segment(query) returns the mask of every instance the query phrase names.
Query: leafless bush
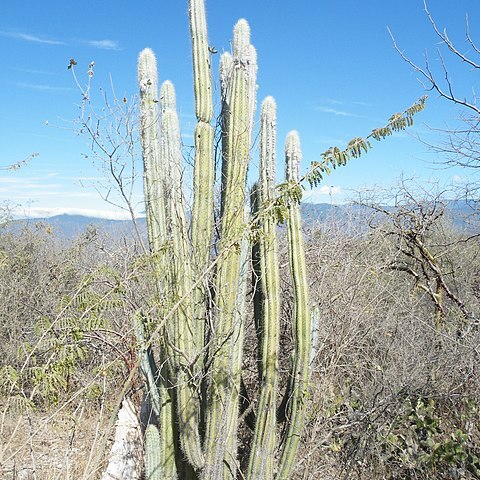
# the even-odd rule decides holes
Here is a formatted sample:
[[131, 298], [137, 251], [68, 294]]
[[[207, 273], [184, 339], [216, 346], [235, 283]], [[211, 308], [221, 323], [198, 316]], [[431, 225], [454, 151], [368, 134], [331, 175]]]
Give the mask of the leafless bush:
[[[478, 443], [480, 432], [474, 421], [479, 403], [478, 346], [480, 335], [474, 324], [478, 311], [478, 241], [463, 243], [458, 233], [446, 226], [442, 216], [431, 216], [432, 224], [423, 239], [435, 255], [441, 255], [441, 267], [446, 283], [470, 310], [468, 318], [456, 302], [451, 299], [443, 312], [442, 323], [438, 325], [438, 307], [432, 300], [431, 293], [419, 287], [416, 277], [391, 266], [406, 254], [402, 251], [402, 229], [395, 231], [389, 211], [375, 230], [365, 233], [362, 228], [339, 229], [337, 225], [326, 223], [310, 233], [309, 258], [312, 298], [319, 303], [321, 314], [320, 345], [312, 378], [310, 417], [304, 441], [303, 457], [297, 468], [297, 478], [418, 478], [479, 478]], [[422, 211], [410, 211], [421, 218]], [[398, 216], [407, 213], [397, 210]]]
[[[478, 478], [480, 433], [477, 423], [479, 399], [478, 348], [480, 335], [478, 327], [480, 265], [478, 261], [479, 242], [475, 236], [464, 237], [449, 222], [441, 203], [418, 202], [395, 209], [375, 209], [374, 229], [365, 228], [366, 210], [352, 210], [351, 214], [336, 215], [306, 230], [311, 300], [320, 308], [319, 345], [312, 371], [307, 424], [294, 478]], [[67, 457], [58, 460], [65, 475], [68, 464], [71, 474], [72, 459], [81, 452], [86, 458], [85, 441], [95, 447], [135, 360], [131, 314], [142, 304], [154, 310], [156, 300], [151, 298], [149, 266], [142, 248], [132, 241], [111, 237], [91, 227], [70, 243], [63, 240], [42, 223], [16, 232], [4, 229], [0, 235], [1, 350], [3, 375], [2, 424], [5, 448], [3, 465], [11, 470], [14, 459], [18, 465], [35, 465], [41, 473], [41, 446], [52, 419], [64, 426]], [[257, 370], [256, 334], [251, 296], [247, 334], [244, 379], [249, 402], [245, 406], [241, 448], [248, 449], [250, 434], [248, 412], [256, 406]], [[287, 275], [282, 275], [283, 321], [281, 372], [285, 392], [291, 367], [291, 341], [287, 319], [291, 317], [291, 286]], [[434, 291], [419, 285], [436, 282], [439, 271], [447, 288], [461, 304], [444, 293], [440, 318]], [[418, 245], [405, 232], [414, 228], [436, 263], [438, 271], [421, 262]], [[46, 388], [53, 371], [63, 378]], [[14, 409], [14, 397], [24, 398], [23, 409]], [[76, 347], [81, 354], [62, 367]], [[417, 276], [404, 269], [394, 267], [408, 262]], [[67, 420], [81, 413], [86, 424]], [[355, 211], [363, 217], [363, 224], [357, 221]], [[141, 385], [134, 380], [131, 392]], [[253, 296], [255, 282], [252, 278], [251, 291]]]

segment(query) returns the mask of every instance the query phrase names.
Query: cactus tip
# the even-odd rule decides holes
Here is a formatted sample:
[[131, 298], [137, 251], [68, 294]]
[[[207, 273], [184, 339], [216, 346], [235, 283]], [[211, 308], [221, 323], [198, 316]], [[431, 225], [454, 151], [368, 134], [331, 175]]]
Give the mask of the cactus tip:
[[157, 80], [157, 64], [155, 55], [152, 49], [148, 48], [144, 48], [140, 53], [138, 59], [138, 80], [142, 88], [147, 82], [151, 82], [148, 84], [156, 84]]
[[300, 149], [300, 139], [299, 134], [297, 130], [293, 130], [289, 132], [288, 132], [286, 140], [286, 150], [289, 150], [293, 152], [291, 153], [299, 153]]
[[233, 64], [233, 58], [230, 52], [223, 52], [220, 58], [220, 62], [219, 66], [221, 79], [222, 81], [227, 80], [231, 73]]
[[139, 57], [150, 56], [154, 58], [155, 58], [155, 55], [152, 49], [147, 47], [148, 48], [145, 48], [140, 52]]
[[298, 131], [292, 129], [287, 135], [285, 149], [287, 160], [286, 169], [287, 179], [297, 181], [299, 173], [299, 165], [302, 157], [300, 141]]
[[234, 39], [233, 43], [234, 49], [234, 56], [240, 58], [249, 53], [247, 49], [250, 44], [250, 28], [248, 22], [244, 19], [240, 19], [236, 24], [234, 28]]
[[247, 20], [243, 18], [242, 18], [237, 21], [237, 22], [234, 28], [234, 33], [240, 33], [250, 35], [250, 28], [249, 24]]
[[275, 113], [276, 109], [276, 102], [273, 96], [266, 96], [262, 103], [262, 111], [267, 111]]
[[176, 110], [176, 97], [175, 88], [173, 84], [170, 80], [165, 80], [162, 85], [160, 91], [160, 95], [162, 102], [162, 111], [169, 110]]
[[256, 65], [257, 63], [257, 51], [255, 47], [251, 44], [250, 44], [248, 48], [248, 59], [250, 64]]
[[230, 52], [226, 51], [222, 53], [220, 57], [220, 64], [224, 63], [225, 64], [227, 65], [233, 61], [233, 58]]

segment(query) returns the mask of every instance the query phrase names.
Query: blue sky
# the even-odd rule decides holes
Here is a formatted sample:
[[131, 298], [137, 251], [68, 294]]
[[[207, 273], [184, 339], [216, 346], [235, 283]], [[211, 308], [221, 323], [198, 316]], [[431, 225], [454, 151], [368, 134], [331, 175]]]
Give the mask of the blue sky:
[[[105, 184], [101, 166], [90, 157], [88, 136], [79, 136], [75, 120], [78, 116], [81, 94], [67, 66], [71, 57], [77, 61], [76, 74], [82, 87], [87, 81], [89, 62], [95, 61], [91, 100], [97, 108], [102, 106], [100, 88], [104, 88], [111, 99], [110, 81], [119, 99], [137, 94], [136, 63], [138, 52], [150, 46], [157, 55], [160, 80], [170, 79], [176, 86], [183, 140], [188, 150], [194, 125], [191, 57], [186, 0], [119, 2], [110, 1], [73, 3], [57, 0], [45, 0], [41, 2], [11, 2], [3, 10], [0, 20], [0, 94], [3, 114], [0, 118], [1, 143], [0, 166], [19, 161], [35, 151], [40, 154], [18, 171], [0, 171], [0, 200], [11, 202], [27, 214], [81, 213], [114, 217], [119, 210], [103, 201], [99, 193]], [[207, 0], [209, 39], [218, 51], [229, 50], [233, 25], [240, 18], [245, 17], [252, 27], [252, 43], [257, 47], [259, 68], [259, 104], [266, 95], [274, 95], [278, 108], [278, 134], [279, 180], [283, 174], [283, 140], [289, 129], [300, 131], [304, 157], [303, 170], [325, 150], [334, 144], [343, 147], [353, 137], [366, 135], [375, 127], [382, 126], [393, 113], [404, 110], [425, 93], [416, 74], [395, 52], [386, 27], [392, 30], [400, 47], [415, 61], [423, 64], [426, 49], [433, 68], [441, 74], [437, 52], [438, 41], [423, 10], [423, 0], [386, 1], [382, 0], [306, 0], [302, 2], [237, 0]], [[432, 92], [425, 111], [417, 115], [415, 128], [379, 143], [365, 156], [336, 171], [317, 190], [305, 192], [308, 201], [343, 202], [358, 189], [388, 187], [395, 184], [401, 176], [416, 178], [418, 182], [437, 181], [446, 185], [462, 183], [472, 173], [461, 170], [444, 170], [431, 164], [435, 157], [415, 136], [434, 144], [443, 140], [433, 129], [454, 126], [460, 111]], [[464, 53], [470, 51], [465, 36], [465, 15], [468, 11], [473, 36], [480, 40], [480, 5], [477, 0], [430, 0], [429, 8], [440, 28], [446, 27], [450, 37]], [[476, 83], [475, 72], [451, 58], [449, 69], [455, 86], [462, 95], [469, 96]], [[141, 181], [140, 177], [133, 199], [137, 209], [141, 210]], [[216, 80], [219, 54], [212, 59]], [[254, 151], [251, 181], [255, 173], [256, 155]]]

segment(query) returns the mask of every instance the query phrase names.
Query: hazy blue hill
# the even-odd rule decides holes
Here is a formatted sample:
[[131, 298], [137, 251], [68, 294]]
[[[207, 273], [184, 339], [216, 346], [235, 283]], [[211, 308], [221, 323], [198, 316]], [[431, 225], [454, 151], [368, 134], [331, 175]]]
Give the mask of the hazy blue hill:
[[[43, 218], [16, 220], [9, 225], [16, 231], [25, 225], [33, 226], [39, 223], [45, 223], [51, 226], [55, 233], [62, 235], [70, 239], [85, 231], [88, 226], [104, 230], [113, 235], [133, 235], [133, 226], [130, 220], [116, 220], [64, 214], [47, 218]], [[311, 226], [318, 222], [335, 221], [347, 228], [352, 225], [359, 225], [366, 226], [368, 221], [372, 214], [371, 210], [364, 206], [350, 204], [340, 205], [333, 205], [325, 203], [303, 203], [302, 208], [302, 216], [305, 226]], [[461, 230], [479, 230], [472, 220], [475, 216], [475, 208], [480, 209], [480, 204], [476, 202], [463, 200], [452, 200], [446, 202], [446, 216], [451, 219], [454, 226]], [[143, 235], [146, 231], [146, 218], [138, 218], [137, 223]], [[384, 208], [391, 210], [392, 206]]]
[[447, 202], [446, 214], [451, 220], [453, 225], [460, 230], [473, 232], [477, 233], [480, 227], [479, 221], [480, 203], [476, 201], [462, 199], [464, 200], [451, 200]]
[[[115, 235], [119, 234], [124, 235], [128, 235], [133, 233], [133, 226], [131, 220], [115, 220], [77, 215], [64, 214], [45, 218], [35, 218], [15, 220], [8, 227], [17, 231], [27, 225], [33, 227], [40, 224], [46, 224], [50, 226], [55, 233], [65, 237], [71, 239], [77, 236], [88, 228], [91, 227], [99, 229], [111, 234]], [[145, 218], [138, 218], [137, 222], [141, 231], [145, 231], [146, 227], [146, 222]]]

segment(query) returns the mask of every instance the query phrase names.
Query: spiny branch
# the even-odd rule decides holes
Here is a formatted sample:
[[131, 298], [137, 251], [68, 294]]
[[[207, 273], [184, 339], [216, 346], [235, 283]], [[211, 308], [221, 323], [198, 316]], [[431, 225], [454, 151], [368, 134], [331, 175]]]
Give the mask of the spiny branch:
[[[463, 54], [455, 47], [453, 43], [449, 38], [445, 28], [442, 33], [438, 28], [428, 8], [426, 0], [424, 0], [424, 9], [431, 24], [433, 29], [442, 42], [446, 44], [450, 51], [460, 58], [464, 62], [470, 65], [475, 69], [479, 69], [480, 65], [475, 62], [471, 59], [467, 57]], [[468, 16], [467, 18], [467, 39], [473, 44], [469, 38], [468, 27]]]

